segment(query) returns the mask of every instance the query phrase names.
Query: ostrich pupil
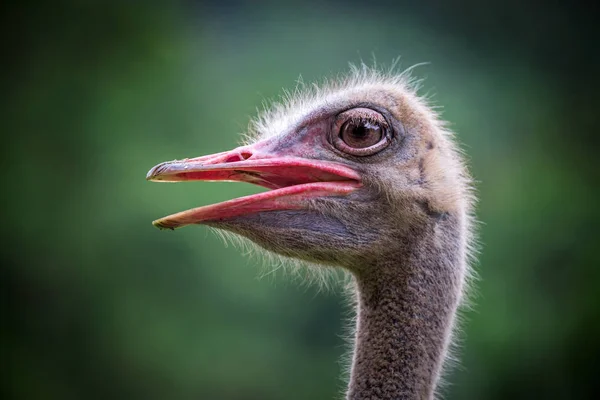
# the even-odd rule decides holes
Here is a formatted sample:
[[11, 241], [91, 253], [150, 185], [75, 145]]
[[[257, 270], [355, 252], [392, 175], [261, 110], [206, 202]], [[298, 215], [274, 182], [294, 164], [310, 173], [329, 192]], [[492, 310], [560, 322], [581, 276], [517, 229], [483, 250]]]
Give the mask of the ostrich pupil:
[[349, 146], [356, 148], [364, 148], [369, 147], [379, 142], [382, 137], [381, 126], [369, 122], [362, 122], [358, 124], [352, 123], [347, 123], [345, 127], [342, 130], [342, 140]]

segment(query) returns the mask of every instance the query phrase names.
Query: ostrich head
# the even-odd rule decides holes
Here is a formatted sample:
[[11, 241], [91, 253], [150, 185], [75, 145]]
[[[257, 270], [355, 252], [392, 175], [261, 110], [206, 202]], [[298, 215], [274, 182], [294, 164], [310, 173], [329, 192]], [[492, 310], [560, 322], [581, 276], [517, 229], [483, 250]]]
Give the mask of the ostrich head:
[[368, 259], [384, 256], [404, 239], [409, 243], [414, 234], [424, 227], [452, 216], [452, 223], [466, 225], [471, 198], [466, 174], [449, 133], [435, 114], [415, 92], [415, 85], [406, 75], [388, 76], [364, 69], [340, 82], [289, 98], [285, 105], [277, 104], [253, 123], [247, 144], [224, 153], [161, 163], [150, 170], [146, 179], [154, 181], [243, 181], [266, 187], [272, 191], [210, 206], [201, 207], [162, 218], [154, 222], [156, 227], [172, 229], [191, 224], [204, 224], [243, 235], [268, 250], [283, 255], [313, 262], [342, 266], [358, 273]]
[[[366, 398], [377, 393], [387, 393], [388, 398], [426, 398], [432, 395], [448, 345], [455, 312], [462, 296], [470, 228], [471, 194], [468, 175], [451, 134], [424, 100], [416, 94], [416, 85], [406, 74], [392, 75], [362, 67], [343, 80], [304, 92], [288, 95], [284, 104], [277, 104], [252, 123], [248, 143], [223, 153], [162, 163], [150, 170], [147, 179], [155, 181], [243, 181], [267, 187], [269, 191], [171, 215], [153, 222], [159, 228], [176, 228], [191, 224], [204, 224], [245, 236], [270, 252], [314, 263], [344, 267], [356, 278], [359, 295], [359, 322], [349, 398]], [[402, 352], [402, 357], [389, 359], [386, 353]], [[397, 305], [389, 309], [385, 304]]]

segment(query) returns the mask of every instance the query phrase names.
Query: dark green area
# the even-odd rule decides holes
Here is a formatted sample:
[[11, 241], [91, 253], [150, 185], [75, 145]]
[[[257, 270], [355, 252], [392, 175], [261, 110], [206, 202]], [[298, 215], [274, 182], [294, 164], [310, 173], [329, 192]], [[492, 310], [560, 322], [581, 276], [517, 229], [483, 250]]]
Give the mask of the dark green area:
[[249, 261], [238, 249], [227, 247], [205, 227], [190, 227], [174, 232], [155, 229], [150, 221], [173, 212], [257, 191], [243, 184], [206, 183], [171, 185], [145, 182], [146, 170], [161, 161], [219, 151], [233, 147], [264, 98], [275, 98], [283, 88], [293, 88], [300, 74], [308, 82], [347, 71], [347, 62], [373, 59], [386, 65], [399, 55], [404, 68], [427, 60], [415, 73], [426, 78], [424, 93], [431, 92], [464, 145], [478, 183], [482, 249], [474, 310], [466, 315], [461, 365], [448, 376], [447, 399], [583, 399], [599, 391], [595, 369], [600, 353], [599, 151], [598, 112], [598, 40], [592, 11], [554, 4], [543, 7], [513, 1], [410, 4], [398, 1], [376, 6], [363, 2], [245, 4], [229, 1], [210, 4], [191, 2], [79, 1], [6, 5], [3, 14], [2, 137], [3, 213], [1, 285], [2, 301], [2, 398], [21, 399], [331, 399], [342, 391], [340, 356], [347, 350], [342, 337], [348, 310], [340, 292], [318, 293], [278, 273], [259, 280], [262, 261]]

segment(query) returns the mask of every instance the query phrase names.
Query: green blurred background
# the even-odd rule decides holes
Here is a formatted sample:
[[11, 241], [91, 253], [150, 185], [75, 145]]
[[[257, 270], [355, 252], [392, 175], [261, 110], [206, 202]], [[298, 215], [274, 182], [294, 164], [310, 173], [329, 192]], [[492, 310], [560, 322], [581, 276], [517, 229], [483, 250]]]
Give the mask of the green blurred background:
[[172, 185], [146, 183], [146, 170], [161, 161], [225, 150], [234, 146], [263, 99], [276, 97], [283, 88], [293, 88], [298, 77], [311, 81], [347, 71], [347, 63], [373, 59], [388, 65], [400, 55], [402, 67], [429, 61], [416, 72], [459, 135], [478, 183], [482, 249], [475, 311], [467, 313], [461, 366], [450, 373], [447, 399], [588, 399], [600, 389], [596, 369], [600, 355], [599, 150], [598, 114], [599, 60], [594, 10], [555, 2], [540, 7], [511, 0], [491, 2], [305, 2], [246, 3], [235, 1], [194, 2], [90, 1], [22, 2], [3, 6], [2, 119], [3, 212], [1, 285], [2, 301], [2, 397], [13, 399], [331, 399], [343, 392], [340, 358], [347, 349], [342, 338], [349, 310], [339, 290], [321, 294], [278, 273], [259, 280], [261, 260], [248, 260], [238, 249], [227, 247], [205, 227], [190, 227], [174, 232], [159, 232], [149, 222], [167, 214], [257, 191], [248, 185], [203, 183]]

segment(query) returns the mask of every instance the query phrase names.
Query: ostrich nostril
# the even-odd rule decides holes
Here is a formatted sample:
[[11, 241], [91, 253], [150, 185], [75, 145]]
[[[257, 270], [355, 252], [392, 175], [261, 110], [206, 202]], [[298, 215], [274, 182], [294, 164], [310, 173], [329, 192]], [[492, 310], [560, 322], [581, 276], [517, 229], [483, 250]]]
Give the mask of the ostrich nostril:
[[241, 161], [245, 161], [253, 156], [253, 153], [249, 151], [245, 150], [244, 151], [238, 152], [231, 154], [225, 158], [222, 162], [229, 163]]
[[246, 160], [252, 157], [253, 155], [254, 154], [249, 151], [242, 151], [240, 154], [240, 158], [241, 156], [242, 160]]

